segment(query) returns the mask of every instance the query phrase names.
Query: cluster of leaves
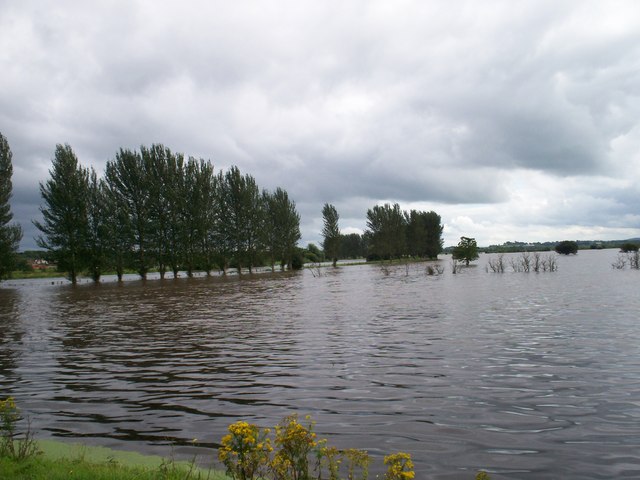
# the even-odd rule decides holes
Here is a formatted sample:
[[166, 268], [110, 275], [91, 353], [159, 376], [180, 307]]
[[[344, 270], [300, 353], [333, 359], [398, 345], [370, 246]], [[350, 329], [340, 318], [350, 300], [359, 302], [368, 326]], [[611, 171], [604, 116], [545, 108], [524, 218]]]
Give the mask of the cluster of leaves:
[[327, 258], [331, 259], [333, 265], [335, 268], [340, 252], [341, 240], [341, 236], [338, 223], [339, 215], [335, 207], [330, 204], [325, 204], [322, 211], [323, 219], [323, 228], [322, 232], [324, 253]]
[[196, 269], [209, 272], [217, 266], [225, 271], [232, 263], [239, 269], [269, 263], [274, 270], [276, 261], [292, 267], [300, 234], [300, 218], [286, 191], [278, 187], [274, 192], [259, 189], [254, 178], [234, 167], [216, 174], [210, 162], [175, 153], [162, 145], [156, 144], [136, 151], [121, 149], [111, 161], [107, 162], [105, 174], [101, 179], [94, 170], [83, 168], [69, 145], [57, 145], [49, 180], [39, 186], [44, 203], [41, 208], [43, 222], [34, 222], [43, 235], [36, 239], [39, 246], [48, 250], [74, 283], [80, 271], [88, 269], [93, 279], [97, 281], [105, 269], [115, 270], [120, 279], [127, 268], [135, 269], [143, 279], [151, 268], [157, 268], [162, 278], [169, 269], [175, 274], [184, 268], [190, 276]]
[[[228, 475], [235, 480], [250, 480], [259, 478], [277, 480], [306, 480], [327, 478], [333, 480], [344, 478], [354, 480], [367, 478], [370, 458], [366, 451], [351, 449], [341, 451], [334, 447], [327, 445], [327, 440], [318, 440], [313, 428], [315, 424], [307, 417], [308, 424], [304, 425], [298, 421], [297, 415], [287, 416], [276, 428], [273, 443], [269, 437], [271, 431], [243, 421], [237, 422], [228, 427], [229, 433], [223, 437], [218, 453], [218, 458], [225, 466]], [[399, 453], [385, 457], [384, 462], [387, 467], [386, 480], [411, 480], [415, 475], [410, 455], [406, 453]]]
[[564, 255], [575, 254], [578, 252], [578, 243], [574, 241], [566, 240], [558, 243], [555, 247], [555, 251], [560, 254]]
[[629, 242], [625, 242], [627, 243], [622, 244], [619, 250], [623, 253], [638, 252], [639, 248], [637, 244]]
[[12, 154], [8, 142], [4, 136], [0, 132], [0, 280], [8, 278], [16, 266], [16, 254], [22, 235], [22, 230], [19, 225], [10, 223], [13, 217], [9, 202], [12, 195]]
[[474, 238], [466, 237], [461, 237], [461, 239], [457, 246], [453, 249], [452, 256], [454, 260], [460, 260], [464, 261], [467, 266], [473, 261], [479, 258], [478, 251], [477, 243]]
[[12, 460], [21, 461], [34, 456], [40, 453], [38, 449], [30, 428], [21, 436], [17, 433], [17, 423], [21, 418], [20, 411], [12, 397], [9, 397], [4, 400], [0, 400], [0, 457], [6, 457]]
[[367, 211], [367, 230], [365, 234], [369, 252], [368, 257], [372, 259], [391, 259], [407, 256], [425, 258], [436, 258], [442, 250], [443, 241], [442, 237], [443, 227], [441, 223], [441, 217], [433, 211], [428, 212], [412, 210], [408, 212], [401, 210], [399, 204], [387, 204], [375, 206]]

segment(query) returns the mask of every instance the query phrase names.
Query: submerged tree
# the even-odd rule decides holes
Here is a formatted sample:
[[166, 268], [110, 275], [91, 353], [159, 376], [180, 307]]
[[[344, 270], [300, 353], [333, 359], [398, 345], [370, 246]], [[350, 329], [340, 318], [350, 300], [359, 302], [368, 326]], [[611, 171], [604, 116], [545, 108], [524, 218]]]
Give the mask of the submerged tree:
[[108, 198], [106, 192], [106, 186], [103, 180], [98, 179], [95, 169], [91, 168], [89, 174], [89, 179], [87, 201], [87, 214], [88, 218], [87, 227], [87, 262], [90, 275], [94, 282], [98, 282], [104, 269], [107, 265], [108, 257], [109, 237], [113, 234], [107, 229], [109, 228], [107, 215], [108, 209]]
[[351, 233], [349, 234], [341, 234], [340, 251], [340, 258], [364, 258], [367, 254], [367, 246], [363, 235], [356, 233]]
[[193, 272], [197, 267], [202, 268], [209, 276], [214, 264], [215, 251], [213, 241], [214, 233], [217, 227], [218, 215], [216, 204], [216, 178], [213, 172], [212, 164], [201, 159], [189, 158], [185, 165], [184, 182], [184, 231], [183, 242], [184, 262], [188, 277], [193, 276]]
[[296, 210], [295, 202], [290, 200], [286, 191], [279, 187], [273, 193], [263, 192], [264, 213], [263, 242], [269, 256], [272, 272], [275, 268], [275, 258], [279, 259], [283, 270], [285, 265], [292, 270], [296, 246], [301, 237], [300, 230], [300, 217]]
[[371, 254], [382, 259], [388, 259], [397, 258], [401, 256], [405, 253], [406, 241], [405, 235], [406, 219], [397, 202], [392, 207], [389, 203], [382, 206], [377, 205], [367, 211], [367, 225], [370, 236], [370, 246]]
[[443, 229], [440, 216], [436, 213], [432, 211], [428, 212], [412, 210], [408, 213], [405, 212], [406, 228], [407, 253], [412, 256], [426, 258], [437, 258], [438, 254], [442, 251], [442, 235]]
[[322, 213], [323, 217], [323, 228], [322, 232], [323, 238], [323, 248], [326, 257], [331, 259], [333, 267], [336, 267], [341, 245], [341, 236], [338, 223], [339, 219], [339, 215], [336, 209], [333, 205], [326, 203], [323, 207]]
[[560, 254], [567, 255], [572, 254], [576, 254], [578, 251], [578, 246], [577, 242], [573, 241], [566, 240], [559, 243], [555, 246], [555, 251]]
[[248, 266], [251, 272], [261, 245], [264, 208], [261, 196], [254, 178], [250, 175], [242, 175], [239, 169], [233, 166], [225, 174], [219, 173], [218, 189], [220, 218], [218, 235], [222, 254], [223, 270], [227, 270], [228, 254], [231, 253], [236, 261], [238, 273], [242, 272], [243, 265]]
[[109, 190], [111, 199], [117, 201], [117, 206], [112, 206], [114, 216], [111, 220], [121, 218], [127, 225], [123, 232], [128, 234], [128, 243], [130, 247], [130, 251], [135, 253], [135, 267], [140, 275], [144, 280], [153, 261], [149, 254], [150, 248], [151, 225], [150, 200], [148, 189], [148, 179], [141, 156], [136, 152], [129, 150], [121, 149], [116, 155], [115, 160], [107, 162], [106, 171], [106, 180]]
[[89, 190], [89, 174], [87, 170], [79, 165], [77, 158], [71, 147], [67, 145], [57, 145], [49, 180], [45, 183], [40, 185], [40, 192], [45, 205], [40, 207], [43, 218], [43, 223], [34, 221], [34, 225], [44, 234], [36, 239], [38, 246], [46, 249], [52, 253], [60, 268], [68, 272], [69, 279], [75, 286], [78, 275], [87, 262], [87, 241], [89, 228], [87, 207]]
[[467, 266], [473, 261], [479, 258], [477, 244], [476, 240], [473, 238], [465, 237], [463, 236], [458, 244], [454, 249], [452, 255], [454, 260], [460, 260], [464, 261]]
[[0, 281], [8, 277], [14, 269], [16, 262], [16, 255], [20, 240], [22, 239], [22, 228], [17, 224], [9, 224], [13, 217], [9, 202], [12, 195], [12, 154], [8, 142], [4, 136], [0, 132]]

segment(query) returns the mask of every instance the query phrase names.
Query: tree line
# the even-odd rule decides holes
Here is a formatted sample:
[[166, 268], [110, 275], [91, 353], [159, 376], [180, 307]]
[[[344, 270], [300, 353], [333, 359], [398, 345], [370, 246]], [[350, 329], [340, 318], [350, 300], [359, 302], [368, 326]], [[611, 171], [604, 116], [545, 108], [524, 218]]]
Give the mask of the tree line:
[[361, 235], [356, 233], [345, 235], [340, 233], [338, 225], [339, 216], [334, 206], [326, 203], [323, 209], [323, 247], [326, 255], [335, 265], [338, 258], [348, 258], [365, 257], [369, 260], [387, 260], [404, 257], [424, 258], [433, 259], [442, 251], [443, 243], [442, 237], [443, 229], [441, 218], [436, 212], [415, 210], [403, 211], [397, 203], [377, 205], [367, 211], [367, 230]]
[[274, 191], [260, 190], [254, 178], [235, 167], [215, 173], [211, 162], [175, 153], [161, 144], [154, 144], [149, 147], [141, 146], [140, 150], [120, 149], [113, 159], [107, 162], [104, 174], [100, 178], [94, 169], [82, 167], [70, 145], [57, 145], [48, 181], [40, 184], [42, 222], [33, 221], [42, 234], [36, 240], [39, 247], [49, 251], [61, 269], [67, 271], [70, 281], [75, 284], [80, 271], [88, 271], [94, 281], [98, 281], [105, 270], [115, 271], [120, 281], [126, 269], [134, 269], [143, 279], [151, 269], [157, 269], [162, 279], [169, 270], [175, 275], [184, 269], [189, 277], [197, 270], [209, 273], [219, 267], [225, 274], [230, 266], [235, 266], [239, 271], [268, 263], [274, 271], [276, 263], [291, 268], [300, 234], [300, 220], [295, 204], [284, 189], [278, 188]]

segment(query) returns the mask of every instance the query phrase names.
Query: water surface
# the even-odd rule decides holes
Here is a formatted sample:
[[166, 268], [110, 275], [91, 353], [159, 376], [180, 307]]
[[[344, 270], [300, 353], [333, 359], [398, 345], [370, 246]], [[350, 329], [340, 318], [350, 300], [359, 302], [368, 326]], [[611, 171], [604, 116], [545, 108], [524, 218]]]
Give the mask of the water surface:
[[558, 273], [487, 273], [487, 256], [453, 276], [448, 256], [439, 261], [445, 273], [429, 277], [423, 263], [389, 268], [364, 265], [274, 275], [116, 282], [74, 287], [49, 282], [7, 282], [0, 289], [0, 389], [16, 397], [40, 437], [53, 437], [150, 453], [187, 455], [196, 437], [200, 455], [211, 457], [228, 424], [242, 418], [270, 427], [290, 413], [309, 414], [318, 422], [316, 431], [337, 446], [364, 448], [377, 457], [396, 451], [408, 451], [416, 461], [417, 478], [470, 479], [479, 468], [492, 472], [493, 479], [520, 478], [604, 479], [640, 477], [640, 271], [611, 269], [618, 252], [604, 249], [560, 258]]

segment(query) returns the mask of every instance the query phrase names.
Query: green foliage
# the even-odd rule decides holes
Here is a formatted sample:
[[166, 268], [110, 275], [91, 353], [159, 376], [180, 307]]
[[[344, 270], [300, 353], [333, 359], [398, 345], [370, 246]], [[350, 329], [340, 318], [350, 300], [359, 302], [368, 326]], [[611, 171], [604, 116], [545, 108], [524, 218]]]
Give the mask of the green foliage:
[[216, 228], [219, 216], [216, 201], [216, 180], [211, 163], [199, 160], [190, 157], [186, 164], [184, 191], [185, 202], [184, 245], [184, 261], [188, 276], [192, 276], [194, 270], [199, 267], [209, 274], [213, 268], [216, 253], [213, 238], [213, 233]]
[[262, 247], [262, 229], [264, 222], [264, 205], [257, 185], [254, 178], [250, 175], [242, 175], [239, 169], [233, 166], [224, 174], [220, 173], [218, 177], [220, 223], [218, 229], [225, 240], [225, 255], [231, 254], [236, 259], [238, 272], [241, 273], [244, 265], [248, 266], [251, 272], [258, 252]]
[[0, 458], [5, 457], [15, 461], [21, 462], [38, 454], [39, 452], [31, 431], [29, 426], [21, 439], [16, 429], [17, 423], [21, 418], [20, 411], [12, 397], [9, 397], [4, 400], [0, 400]]
[[440, 216], [432, 211], [428, 212], [412, 210], [408, 212], [402, 212], [398, 204], [391, 205], [387, 204], [383, 206], [377, 206], [367, 211], [367, 224], [368, 230], [362, 237], [363, 244], [367, 245], [369, 250], [367, 258], [371, 260], [380, 259], [391, 259], [406, 256], [434, 259], [442, 250], [442, 235], [443, 229]]
[[38, 457], [19, 462], [6, 458], [0, 458], [0, 471], [3, 478], [15, 480], [67, 480], [71, 478], [78, 480], [229, 480], [222, 473], [210, 472], [198, 469], [192, 464], [187, 465], [169, 460], [156, 467], [122, 465], [115, 460], [99, 462], [93, 462], [80, 458], [62, 458], [52, 459], [44, 457]]
[[577, 242], [573, 241], [566, 240], [559, 243], [555, 246], [555, 251], [560, 254], [567, 255], [572, 254], [576, 254], [578, 251], [578, 246]]
[[103, 181], [99, 181], [96, 172], [91, 168], [89, 176], [89, 182], [87, 206], [88, 220], [87, 245], [87, 260], [90, 276], [96, 282], [98, 282], [107, 263], [107, 254], [108, 242], [107, 240], [110, 235], [107, 222], [107, 214], [108, 210], [107, 205], [106, 186]]
[[628, 242], [621, 245], [620, 250], [623, 253], [636, 252], [640, 249], [638, 245], [633, 243]]
[[397, 203], [392, 206], [389, 203], [382, 206], [377, 205], [367, 211], [367, 227], [370, 233], [370, 249], [372, 254], [381, 259], [389, 259], [401, 257], [405, 252], [405, 234], [406, 218]]
[[79, 166], [74, 153], [68, 145], [57, 147], [50, 180], [40, 188], [45, 204], [42, 208], [44, 223], [34, 222], [44, 235], [38, 239], [39, 246], [48, 250], [61, 271], [68, 271], [73, 283], [82, 269], [86, 268], [96, 282], [105, 270], [115, 271], [120, 280], [126, 270], [134, 268], [143, 279], [150, 269], [157, 269], [163, 279], [169, 269], [175, 276], [184, 268], [191, 277], [195, 269], [203, 269], [208, 275], [217, 263], [225, 271], [233, 260], [240, 273], [245, 266], [251, 271], [269, 256], [273, 268], [276, 260], [292, 269], [300, 234], [300, 219], [294, 203], [282, 188], [261, 194], [253, 176], [241, 174], [237, 166], [215, 175], [211, 163], [190, 158], [185, 162], [183, 154], [175, 153], [158, 143], [147, 147], [142, 146], [139, 152], [121, 149], [107, 165], [104, 178]]
[[269, 257], [272, 271], [275, 267], [275, 260], [280, 259], [282, 267], [293, 268], [293, 260], [296, 253], [296, 246], [301, 237], [300, 230], [300, 217], [296, 210], [295, 202], [290, 200], [286, 191], [279, 187], [272, 193], [263, 190], [263, 204], [265, 219], [263, 230], [264, 234], [263, 241]]
[[367, 255], [367, 244], [365, 235], [361, 235], [357, 233], [352, 233], [350, 234], [341, 234], [340, 251], [340, 258], [347, 258], [351, 259], [360, 258], [365, 258]]
[[463, 236], [458, 244], [454, 249], [452, 255], [454, 260], [461, 260], [465, 262], [467, 266], [473, 261], [479, 258], [478, 252], [477, 241], [473, 238]]
[[324, 261], [324, 255], [323, 251], [318, 248], [314, 243], [309, 243], [306, 248], [304, 252], [305, 259], [312, 263], [316, 263]]
[[296, 248], [294, 253], [293, 254], [291, 264], [291, 268], [294, 270], [299, 270], [303, 268], [304, 266], [304, 256], [301, 250], [297, 248]]
[[9, 202], [12, 195], [12, 154], [8, 142], [4, 136], [0, 132], [0, 281], [9, 277], [12, 271], [16, 268], [17, 252], [20, 241], [22, 238], [22, 228], [17, 224], [9, 224], [13, 217]]
[[105, 175], [110, 201], [108, 223], [113, 229], [111, 234], [114, 238], [111, 247], [111, 252], [120, 270], [119, 265], [128, 260], [128, 252], [135, 252], [132, 264], [143, 280], [152, 264], [148, 254], [150, 247], [149, 234], [150, 226], [150, 204], [145, 169], [140, 154], [130, 150], [120, 149], [114, 160], [107, 162]]
[[443, 227], [441, 224], [441, 217], [436, 213], [432, 211], [428, 212], [412, 210], [408, 213], [405, 212], [406, 222], [407, 252], [409, 256], [433, 259], [437, 257], [442, 250], [443, 242], [442, 237]]
[[323, 238], [323, 248], [326, 257], [331, 259], [333, 267], [336, 266], [340, 250], [341, 237], [338, 223], [339, 221], [339, 215], [335, 207], [331, 204], [325, 203], [322, 210], [323, 220], [323, 228], [322, 232]]
[[173, 152], [161, 144], [154, 144], [149, 147], [141, 146], [140, 153], [145, 176], [146, 191], [148, 195], [148, 202], [149, 227], [148, 236], [151, 252], [156, 262], [162, 279], [169, 267], [177, 275], [183, 256], [184, 212], [185, 208], [184, 201], [185, 180], [184, 175], [184, 156]]
[[89, 172], [78, 164], [78, 159], [69, 145], [57, 145], [49, 180], [45, 183], [40, 183], [40, 190], [44, 205], [40, 207], [43, 218], [43, 223], [34, 221], [34, 225], [44, 234], [36, 239], [38, 246], [46, 249], [53, 253], [59, 267], [68, 273], [69, 278], [74, 285], [77, 281], [77, 277], [82, 269], [87, 265], [87, 239], [89, 235], [88, 199], [89, 195]]

